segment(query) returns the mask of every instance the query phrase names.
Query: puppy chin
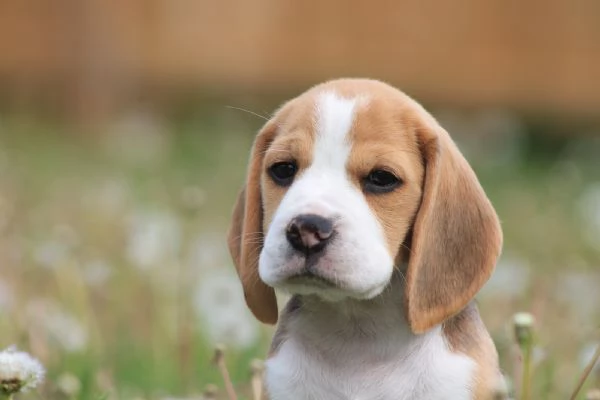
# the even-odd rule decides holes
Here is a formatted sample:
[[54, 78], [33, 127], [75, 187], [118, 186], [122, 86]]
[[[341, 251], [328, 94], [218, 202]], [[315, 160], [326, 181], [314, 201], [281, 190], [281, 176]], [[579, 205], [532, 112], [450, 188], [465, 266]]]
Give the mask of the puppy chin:
[[[348, 299], [363, 300], [371, 299], [381, 294], [391, 281], [393, 269], [393, 264], [386, 268], [390, 273], [385, 273], [380, 269], [374, 274], [365, 272], [357, 276], [335, 273], [328, 274], [322, 271], [331, 270], [328, 265], [315, 264], [310, 268], [306, 268], [306, 260], [302, 257], [293, 257], [283, 262], [277, 262], [262, 255], [259, 260], [259, 276], [267, 285], [291, 295], [313, 295], [329, 302], [336, 302]], [[378, 279], [373, 279], [375, 274]]]
[[307, 282], [305, 283], [297, 283], [283, 282], [275, 287], [280, 290], [291, 295], [312, 295], [328, 302], [337, 302], [349, 299], [360, 300], [368, 300], [380, 295], [387, 286], [387, 283], [370, 288], [365, 291], [361, 290], [354, 290], [350, 288], [334, 287], [336, 286], [324, 287], [318, 283]]

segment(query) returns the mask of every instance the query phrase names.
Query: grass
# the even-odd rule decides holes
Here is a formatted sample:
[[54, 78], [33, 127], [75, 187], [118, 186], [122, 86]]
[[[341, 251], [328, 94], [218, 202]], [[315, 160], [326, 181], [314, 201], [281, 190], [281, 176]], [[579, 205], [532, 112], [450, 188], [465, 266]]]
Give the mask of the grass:
[[[108, 134], [91, 138], [71, 135], [61, 125], [8, 117], [0, 120], [0, 349], [14, 344], [38, 357], [48, 369], [48, 379], [38, 395], [45, 399], [135, 399], [200, 398], [208, 384], [218, 384], [220, 398], [226, 395], [219, 369], [211, 363], [217, 341], [199, 310], [207, 304], [197, 304], [198, 286], [216, 272], [233, 270], [223, 242], [231, 207], [243, 179], [250, 145], [261, 121], [232, 110], [215, 114], [206, 113], [174, 122], [136, 117], [105, 128]], [[531, 399], [563, 399], [569, 397], [585, 367], [579, 359], [583, 346], [599, 341], [600, 307], [593, 303], [600, 284], [600, 241], [595, 246], [586, 235], [592, 215], [582, 217], [582, 196], [599, 183], [597, 153], [589, 150], [596, 142], [590, 139], [564, 140], [538, 154], [532, 146], [517, 144], [519, 156], [506, 161], [478, 138], [459, 138], [473, 150], [470, 159], [501, 218], [505, 235], [505, 255], [513, 258], [518, 271], [529, 271], [524, 275], [515, 274], [498, 290], [484, 290], [479, 297], [481, 312], [498, 346], [503, 370], [510, 377], [516, 377], [515, 347], [511, 322], [514, 312], [527, 310], [536, 316], [536, 342], [532, 354]], [[255, 335], [250, 345], [237, 345], [234, 333], [224, 360], [240, 398], [250, 398], [251, 361], [265, 356], [272, 328], [254, 326], [248, 331]], [[143, 267], [130, 253], [135, 220], [141, 215], [160, 238], [146, 238], [153, 259]], [[225, 307], [215, 300], [215, 314], [237, 303], [235, 295], [225, 291]], [[599, 373], [592, 371], [581, 392], [600, 385]], [[76, 392], [68, 393], [69, 376], [80, 384]], [[525, 132], [525, 139], [535, 136], [535, 132]], [[40, 398], [34, 393], [19, 398]]]

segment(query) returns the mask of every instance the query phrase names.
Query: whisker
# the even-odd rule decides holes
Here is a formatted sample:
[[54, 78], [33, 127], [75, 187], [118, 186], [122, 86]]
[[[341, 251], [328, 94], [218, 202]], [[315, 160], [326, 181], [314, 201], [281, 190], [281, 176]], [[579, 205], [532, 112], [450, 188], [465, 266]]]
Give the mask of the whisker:
[[260, 118], [268, 122], [269, 118], [265, 116], [255, 112], [239, 107], [227, 105], [226, 108], [233, 109], [245, 112]]
[[405, 243], [401, 243], [401, 245], [400, 246], [407, 250], [408, 250], [409, 254], [411, 252], [411, 248], [406, 245]]

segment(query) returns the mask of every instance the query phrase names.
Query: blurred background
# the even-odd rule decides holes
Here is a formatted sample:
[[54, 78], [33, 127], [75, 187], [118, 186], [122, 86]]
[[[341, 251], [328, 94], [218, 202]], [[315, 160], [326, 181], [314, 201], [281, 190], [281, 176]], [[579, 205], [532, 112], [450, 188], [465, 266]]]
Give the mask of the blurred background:
[[[281, 102], [324, 80], [344, 76], [362, 76], [387, 80], [423, 103], [451, 133], [477, 173], [502, 220], [506, 244], [495, 274], [479, 296], [481, 311], [499, 349], [503, 370], [510, 378], [518, 372], [512, 329], [512, 314], [529, 310], [536, 318], [534, 399], [566, 399], [599, 340], [600, 312], [600, 3], [594, 0], [407, 2], [336, 0], [320, 1], [230, 0], [0, 0], [0, 349], [14, 344], [40, 358], [49, 371], [40, 395], [47, 399], [197, 399], [207, 383], [222, 383], [210, 360], [216, 343], [227, 344], [227, 362], [241, 393], [245, 392], [250, 360], [265, 356], [272, 330], [256, 323], [246, 307], [224, 240], [230, 212], [244, 177], [251, 142], [264, 121], [250, 112], [268, 116]], [[600, 386], [599, 367], [587, 386]]]

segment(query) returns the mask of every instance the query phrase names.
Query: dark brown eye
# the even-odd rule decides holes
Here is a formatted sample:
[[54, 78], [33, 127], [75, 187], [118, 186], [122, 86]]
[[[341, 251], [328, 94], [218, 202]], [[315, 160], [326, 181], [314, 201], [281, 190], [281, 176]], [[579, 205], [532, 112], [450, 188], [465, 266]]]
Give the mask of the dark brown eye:
[[269, 175], [277, 185], [282, 186], [289, 186], [292, 182], [297, 171], [297, 166], [295, 162], [278, 162], [271, 165], [268, 169]]
[[363, 181], [363, 189], [367, 192], [376, 194], [381, 193], [387, 193], [392, 191], [398, 187], [403, 183], [401, 179], [397, 178], [394, 174], [388, 171], [380, 169], [375, 169], [366, 176]]

